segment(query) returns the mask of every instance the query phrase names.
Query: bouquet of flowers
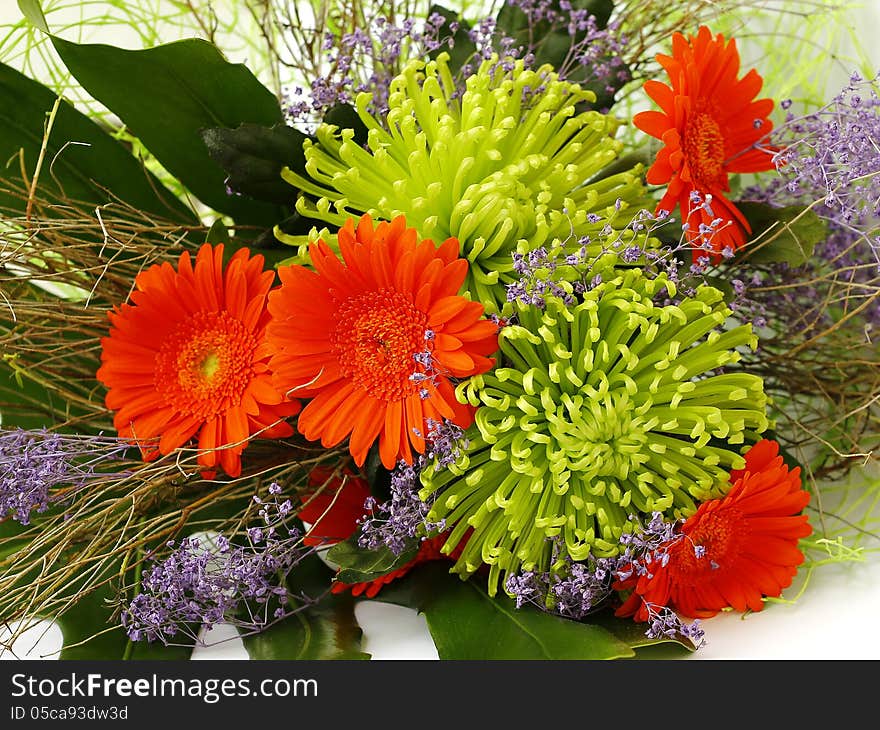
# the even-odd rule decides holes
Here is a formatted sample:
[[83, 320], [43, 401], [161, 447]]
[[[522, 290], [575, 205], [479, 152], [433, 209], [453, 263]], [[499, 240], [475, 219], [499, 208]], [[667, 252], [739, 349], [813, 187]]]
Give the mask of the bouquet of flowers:
[[[374, 597], [421, 611], [441, 658], [588, 659], [630, 657], [649, 644], [671, 643], [693, 652], [704, 642], [704, 621], [722, 611], [753, 612], [806, 588], [811, 570], [824, 563], [865, 559], [879, 514], [880, 371], [875, 328], [880, 319], [880, 103], [873, 71], [846, 60], [843, 91], [827, 98], [817, 48], [843, 13], [836, 3], [620, 0], [511, 0], [450, 8], [409, 0], [321, 0], [169, 4], [167, 18], [133, 3], [105, 2], [106, 16], [65, 29], [50, 0], [19, 0], [20, 18], [0, 46], [0, 299], [0, 611], [8, 646], [38, 620], [53, 620], [64, 632], [63, 658], [185, 658], [220, 624], [234, 625], [252, 658], [366, 658], [353, 606]], [[137, 29], [143, 49], [131, 50], [82, 39], [108, 21]], [[788, 51], [765, 55], [749, 22]], [[753, 67], [739, 58], [738, 41], [757, 57]], [[169, 27], [185, 38], [160, 44]]]

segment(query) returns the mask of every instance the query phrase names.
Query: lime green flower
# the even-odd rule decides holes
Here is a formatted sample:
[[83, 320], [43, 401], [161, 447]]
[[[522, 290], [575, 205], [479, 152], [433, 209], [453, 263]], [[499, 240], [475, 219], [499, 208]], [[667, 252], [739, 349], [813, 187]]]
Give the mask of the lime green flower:
[[[621, 152], [622, 142], [613, 138], [620, 122], [597, 111], [577, 111], [576, 104], [595, 101], [594, 93], [559, 79], [550, 66], [528, 71], [522, 61], [499, 62], [497, 56], [483, 62], [458, 99], [445, 53], [434, 61], [411, 61], [391, 85], [387, 125], [368, 114], [369, 94], [359, 95], [356, 110], [369, 131], [366, 150], [353, 139], [354, 131], [323, 124], [304, 146], [308, 179], [285, 167], [283, 178], [318, 200], [316, 204], [301, 196], [296, 209], [303, 215], [340, 227], [348, 217], [368, 213], [375, 218], [389, 219], [402, 214], [421, 236], [438, 242], [455, 236], [470, 264], [465, 289], [491, 311], [499, 311], [504, 300], [504, 284], [513, 282], [512, 252], [525, 252], [558, 239], [574, 239], [599, 232], [609, 222], [623, 228], [633, 217], [624, 210], [644, 202], [640, 165], [614, 174], [603, 173]], [[280, 240], [299, 246], [298, 257], [305, 258], [308, 236], [288, 236], [276, 230]]]
[[618, 554], [620, 534], [631, 529], [630, 516], [662, 512], [668, 518], [686, 517], [696, 511], [696, 502], [723, 495], [728, 487], [728, 471], [745, 466], [740, 451], [768, 427], [762, 379], [739, 371], [713, 373], [740, 360], [736, 347], [757, 345], [749, 325], [722, 329], [729, 314], [720, 291], [705, 285], [678, 305], [657, 303], [675, 295], [675, 286], [663, 276], [648, 278], [638, 269], [610, 272], [574, 306], [548, 296], [545, 310], [518, 304], [518, 324], [505, 327], [498, 338], [506, 366], [460, 384], [457, 397], [477, 407], [475, 423], [467, 433], [468, 447], [452, 468], [428, 467], [423, 473], [421, 499], [435, 499], [429, 518], [453, 528], [443, 550], [450, 552], [473, 530], [454, 570], [467, 576], [484, 563], [490, 565], [490, 590], [494, 593], [500, 575], [520, 570], [547, 569], [551, 556], [551, 537], [560, 541], [561, 553], [575, 559]]

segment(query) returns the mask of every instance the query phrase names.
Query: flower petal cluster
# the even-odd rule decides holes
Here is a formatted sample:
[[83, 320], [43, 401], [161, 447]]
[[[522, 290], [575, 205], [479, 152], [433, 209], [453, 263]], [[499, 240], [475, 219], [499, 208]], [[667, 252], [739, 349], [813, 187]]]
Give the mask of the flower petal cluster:
[[[386, 221], [402, 214], [424, 237], [439, 240], [456, 237], [470, 266], [463, 288], [491, 311], [500, 310], [504, 302], [504, 285], [515, 280], [511, 255], [516, 249], [530, 250], [558, 238], [579, 237], [598, 232], [609, 218], [628, 223], [624, 208], [644, 202], [640, 165], [627, 171], [602, 175], [622, 150], [623, 143], [613, 137], [620, 123], [613, 118], [583, 107], [596, 99], [594, 93], [560, 79], [549, 65], [530, 71], [521, 60], [486, 59], [466, 82], [464, 93], [458, 91], [448, 67], [448, 55], [442, 52], [434, 61], [411, 61], [392, 83], [387, 118], [377, 119], [368, 112], [369, 94], [357, 97], [358, 115], [369, 131], [366, 149], [355, 140], [353, 130], [324, 125], [318, 128], [315, 141], [304, 143], [308, 179], [286, 168], [284, 178], [318, 200], [298, 199], [298, 212], [340, 227], [350, 215], [364, 213]], [[305, 260], [307, 240], [276, 232], [280, 239], [300, 246], [299, 259]]]
[[717, 373], [741, 360], [737, 349], [757, 344], [749, 324], [723, 330], [729, 312], [718, 289], [704, 285], [679, 304], [658, 304], [677, 292], [664, 275], [649, 279], [638, 268], [609, 273], [574, 306], [548, 296], [545, 309], [518, 305], [518, 324], [504, 327], [498, 338], [505, 365], [458, 386], [459, 399], [478, 408], [462, 457], [445, 470], [430, 464], [422, 474], [422, 500], [434, 499], [429, 518], [453, 528], [444, 549], [451, 552], [470, 528], [474, 530], [454, 570], [469, 575], [484, 563], [490, 565], [490, 590], [494, 591], [502, 574], [548, 567], [552, 537], [561, 539], [560, 556], [574, 559], [618, 554], [622, 532], [631, 529], [629, 514], [649, 515], [656, 511], [675, 519], [695, 513], [698, 501], [722, 495], [727, 487], [727, 471], [745, 466], [739, 449], [768, 427], [762, 378], [740, 371]]
[[690, 618], [710, 617], [729, 606], [740, 612], [762, 610], [764, 596], [778, 597], [790, 584], [804, 558], [798, 547], [799, 540], [813, 531], [803, 510], [811, 497], [801, 486], [800, 467], [789, 470], [782, 460], [776, 441], [762, 440], [747, 452], [745, 468], [731, 471], [730, 478], [731, 487], [724, 497], [703, 502], [695, 514], [685, 521], [675, 539], [661, 548], [665, 558], [651, 562], [648, 572], [633, 575], [615, 585], [618, 590], [632, 589], [632, 593], [616, 613], [621, 616], [634, 616], [637, 621], [646, 621], [657, 607], [669, 607]]
[[412, 464], [413, 452], [424, 453], [428, 421], [443, 422], [444, 418], [464, 428], [471, 424], [473, 409], [456, 401], [450, 378], [463, 378], [489, 370], [495, 363], [489, 358], [497, 349], [496, 324], [483, 318], [484, 306], [458, 295], [469, 264], [458, 256], [458, 242], [449, 238], [438, 247], [431, 240], [421, 240], [402, 216], [375, 225], [365, 214], [355, 227], [354, 219], [347, 220], [337, 235], [339, 255], [323, 239], [309, 246], [314, 271], [298, 265], [280, 267], [281, 287], [269, 295], [269, 310], [273, 317], [267, 335], [276, 388], [289, 395], [311, 399], [298, 417], [298, 429], [307, 438], [330, 448], [350, 436], [349, 449], [358, 465], [363, 465], [370, 446], [379, 438], [379, 452], [385, 468], [392, 469], [399, 460]]
[[197, 437], [198, 462], [205, 474], [213, 474], [218, 467], [233, 477], [241, 474], [241, 454], [252, 436], [280, 438], [292, 435], [293, 427], [283, 419], [300, 411], [298, 401], [285, 400], [271, 382], [265, 336], [269, 318], [266, 301], [275, 273], [264, 269], [263, 256], [250, 256], [248, 249], [240, 249], [223, 265], [224, 245], [202, 245], [193, 264], [189, 252], [181, 254], [176, 269], [169, 261], [138, 274], [130, 300], [109, 314], [111, 325], [109, 336], [102, 339], [101, 365], [96, 377], [109, 388], [104, 402], [115, 413], [114, 425], [121, 436], [138, 443], [146, 459], [169, 453]]
[[[647, 174], [648, 183], [668, 186], [656, 209], [670, 211], [679, 206], [688, 228], [688, 240], [700, 244], [708, 242], [716, 255], [742, 247], [751, 230], [746, 218], [726, 196], [730, 189], [728, 174], [757, 172], [774, 169], [772, 151], [760, 147], [758, 143], [770, 133], [772, 126], [769, 116], [774, 106], [771, 99], [754, 100], [764, 82], [755, 69], [738, 79], [740, 61], [735, 40], [726, 41], [722, 34], [713, 36], [707, 27], [702, 26], [695, 37], [674, 33], [672, 57], [660, 53], [656, 58], [668, 73], [670, 85], [652, 79], [645, 83], [645, 92], [660, 106], [660, 111], [646, 111], [635, 115], [633, 122], [641, 130], [662, 141], [663, 145]], [[694, 205], [694, 194], [707, 203]]]

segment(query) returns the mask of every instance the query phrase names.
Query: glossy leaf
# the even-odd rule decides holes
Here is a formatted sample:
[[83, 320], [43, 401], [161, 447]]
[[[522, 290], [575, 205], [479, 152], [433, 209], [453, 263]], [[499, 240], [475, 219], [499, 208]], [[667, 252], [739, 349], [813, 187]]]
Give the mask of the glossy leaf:
[[[269, 126], [283, 122], [279, 102], [244, 65], [229, 63], [214, 45], [201, 39], [187, 39], [143, 50], [129, 50], [103, 44], [79, 44], [54, 36], [50, 36], [56, 50], [70, 71], [86, 91], [116, 114], [164, 167], [205, 204], [232, 217], [240, 224], [272, 225], [282, 216], [276, 206], [226, 194], [225, 172], [211, 158], [199, 137], [201, 130], [213, 127], [235, 128], [246, 121]], [[20, 7], [36, 26], [45, 30], [46, 24], [37, 2], [31, 1]]]
[[307, 136], [295, 129], [282, 124], [269, 127], [252, 124], [243, 124], [234, 129], [212, 128], [203, 130], [201, 135], [211, 157], [227, 173], [227, 184], [231, 190], [254, 199], [293, 208], [297, 190], [281, 178], [282, 167], [289, 167], [301, 174], [305, 174], [305, 159], [302, 146]]
[[310, 605], [263, 631], [242, 637], [245, 648], [251, 659], [262, 660], [368, 659], [370, 655], [363, 652], [361, 648], [362, 632], [356, 621], [354, 613], [354, 600], [350, 595], [325, 593], [331, 584], [333, 573], [314, 555], [295, 567], [287, 580], [293, 593], [302, 593], [313, 598], [322, 597], [315, 605]]
[[449, 563], [433, 563], [414, 570], [410, 577], [388, 587], [378, 595], [377, 600], [408, 605], [424, 615], [441, 659], [522, 660], [597, 659], [631, 658], [636, 654], [627, 644], [602, 627], [570, 620], [544, 613], [529, 607], [516, 609], [514, 601], [505, 596], [490, 597], [487, 593], [485, 583], [476, 576], [465, 582], [448, 573]]
[[786, 263], [792, 266], [800, 266], [809, 260], [817, 243], [827, 235], [827, 226], [818, 215], [811, 210], [798, 206], [775, 208], [761, 203], [751, 202], [739, 202], [736, 207], [744, 214], [752, 229], [752, 237], [756, 240], [739, 253], [749, 264], [762, 263]]
[[229, 231], [221, 219], [216, 219], [209, 229], [206, 235], [204, 242], [212, 245], [216, 245], [220, 244], [229, 245], [230, 241]]
[[346, 103], [338, 103], [333, 106], [327, 111], [322, 119], [323, 123], [334, 125], [342, 129], [351, 129], [355, 132], [353, 137], [354, 141], [361, 145], [366, 144], [368, 136], [368, 129], [357, 113], [354, 107]]
[[340, 582], [349, 584], [370, 581], [385, 575], [405, 565], [413, 560], [418, 552], [418, 545], [400, 555], [396, 555], [384, 545], [374, 550], [367, 550], [358, 546], [357, 541], [359, 536], [355, 535], [347, 540], [338, 543], [328, 550], [326, 557], [340, 568], [337, 578]]
[[[38, 183], [47, 190], [87, 204], [103, 204], [116, 197], [136, 208], [173, 220], [196, 222], [193, 212], [160, 184], [125, 147], [102, 128], [65, 101], [61, 101], [52, 123]], [[0, 159], [5, 166], [0, 171], [0, 177], [22, 184], [22, 165], [29, 181], [34, 174], [43, 142], [47, 119], [57, 99], [53, 92], [10, 67], [0, 64]], [[0, 188], [0, 207], [23, 214], [27, 208], [27, 198]]]
[[[429, 57], [434, 58], [442, 52], [449, 53], [449, 69], [454, 76], [459, 70], [473, 58], [477, 52], [476, 45], [467, 32], [471, 29], [471, 25], [456, 12], [435, 3], [429, 10], [428, 17], [436, 13], [445, 19], [445, 23], [440, 28], [438, 37], [442, 40], [450, 37], [453, 43], [451, 48], [445, 43], [435, 50], [429, 52]], [[451, 23], [457, 23], [456, 31], [451, 30]]]

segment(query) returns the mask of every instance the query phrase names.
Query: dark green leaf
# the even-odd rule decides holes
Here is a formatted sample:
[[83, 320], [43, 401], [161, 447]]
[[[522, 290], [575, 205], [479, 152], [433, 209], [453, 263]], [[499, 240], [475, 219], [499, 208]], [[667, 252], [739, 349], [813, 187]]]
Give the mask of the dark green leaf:
[[[440, 47], [428, 53], [430, 57], [434, 58], [442, 52], [446, 51], [450, 55], [449, 64], [450, 71], [454, 75], [477, 53], [476, 45], [467, 32], [472, 28], [459, 14], [440, 5], [435, 4], [430, 7], [428, 15], [437, 14], [443, 17], [445, 22], [439, 31], [439, 39], [444, 40], [451, 37], [453, 44], [451, 48], [444, 42]], [[454, 32], [450, 32], [450, 25], [454, 22], [459, 24]]]
[[23, 373], [17, 373], [8, 363], [0, 361], [0, 426], [5, 427], [38, 428], [51, 426], [55, 421], [53, 403], [54, 399], [51, 393], [30, 379]]
[[[594, 92], [597, 98], [592, 106], [596, 108], [608, 108], [613, 101], [614, 91], [609, 92], [606, 88], [609, 84], [616, 91], [625, 81], [618, 79], [590, 80], [590, 69], [582, 65], [571, 65], [571, 50], [573, 46], [583, 43], [586, 37], [586, 31], [579, 31], [574, 34], [569, 33], [567, 23], [559, 23], [555, 26], [546, 20], [539, 21], [530, 27], [529, 18], [522, 9], [508, 0], [501, 8], [497, 16], [498, 39], [508, 37], [513, 39], [515, 47], [522, 46], [534, 51], [536, 65], [549, 64], [558, 70], [567, 62], [570, 67], [566, 76], [567, 80], [578, 83]], [[602, 29], [606, 27], [613, 9], [613, 0], [571, 0], [572, 10], [583, 10], [596, 18], [597, 28]], [[552, 0], [549, 4], [550, 9], [558, 13], [560, 9], [558, 0]]]
[[[116, 197], [139, 209], [175, 220], [195, 222], [194, 214], [159, 183], [125, 147], [94, 122], [62, 100], [54, 118], [38, 182], [45, 189], [88, 204], [103, 204]], [[43, 142], [47, 116], [52, 110], [57, 98], [52, 91], [7, 66], [0, 64], [0, 166], [0, 177], [21, 182], [19, 152], [23, 157], [24, 168], [29, 179], [34, 174]], [[27, 199], [0, 189], [0, 207], [24, 213]]]
[[358, 546], [358, 534], [346, 540], [338, 543], [328, 550], [327, 555], [328, 559], [339, 566], [338, 581], [345, 583], [354, 583], [371, 581], [395, 570], [410, 562], [416, 555], [418, 551], [418, 545], [414, 545], [411, 549], [399, 555], [395, 555], [391, 550], [384, 546], [374, 550], [367, 550]]
[[381, 456], [379, 452], [378, 442], [369, 449], [367, 457], [364, 467], [364, 473], [367, 479], [369, 486], [371, 495], [380, 503], [384, 502], [391, 498], [390, 486], [391, 484], [391, 472], [384, 467], [381, 460]]
[[282, 122], [280, 106], [272, 93], [262, 85], [244, 65], [229, 63], [215, 46], [201, 39], [187, 39], [144, 50], [128, 50], [102, 44], [78, 44], [53, 36], [51, 41], [69, 70], [89, 93], [117, 115], [166, 169], [204, 203], [232, 217], [240, 224], [273, 225], [281, 215], [276, 206], [227, 194], [223, 169], [212, 159], [198, 136], [202, 129], [217, 127], [234, 128], [245, 122], [270, 126]]
[[[247, 244], [256, 253], [262, 254], [265, 258], [268, 266], [275, 267], [283, 261], [290, 259], [290, 247], [280, 242], [276, 237], [272, 228], [260, 233]], [[315, 221], [294, 212], [277, 224], [277, 228], [290, 235], [307, 235], [315, 225]], [[290, 187], [295, 193], [296, 188]]]
[[[574, 35], [569, 35], [567, 23], [555, 28], [546, 20], [537, 21], [531, 29], [528, 16], [518, 5], [507, 0], [499, 11], [496, 20], [497, 31], [496, 36], [499, 40], [505, 37], [512, 38], [515, 42], [515, 46], [529, 46], [530, 40], [534, 42], [534, 50], [537, 63], [551, 63], [556, 68], [563, 62], [572, 46], [582, 41], [585, 36], [583, 30]], [[597, 29], [605, 29], [613, 8], [613, 0], [572, 0], [571, 5], [572, 10], [584, 10], [596, 18]], [[556, 13], [560, 12], [559, 0], [551, 0], [548, 7]]]
[[441, 659], [521, 660], [594, 659], [609, 659], [633, 657], [635, 653], [629, 646], [604, 628], [555, 616], [527, 607], [516, 609], [513, 601], [505, 596], [491, 598], [487, 593], [485, 583], [475, 576], [465, 582], [448, 573], [448, 564], [434, 563], [418, 569], [406, 580], [410, 587], [393, 585], [379, 593], [378, 600], [409, 605], [425, 615], [429, 629]]
[[305, 174], [305, 159], [301, 143], [308, 137], [296, 129], [280, 124], [270, 127], [253, 124], [244, 124], [234, 129], [220, 128], [210, 128], [202, 131], [202, 138], [212, 159], [222, 167], [227, 174], [227, 183], [231, 190], [257, 200], [266, 201], [293, 209], [297, 190], [281, 178], [282, 167], [289, 167], [300, 174]]
[[106, 660], [111, 659], [154, 659], [175, 660], [188, 659], [193, 649], [191, 641], [181, 635], [180, 643], [190, 643], [186, 646], [166, 646], [158, 642], [130, 642], [117, 619], [113, 618], [112, 600], [114, 596], [112, 589], [105, 585], [80, 598], [56, 619], [62, 631], [64, 644], [60, 659]]
[[361, 145], [366, 144], [368, 137], [368, 129], [358, 115], [356, 109], [349, 104], [343, 103], [338, 103], [329, 109], [325, 114], [322, 121], [326, 124], [334, 125], [342, 129], [351, 129], [355, 132], [353, 137], [354, 141]]
[[[250, 658], [258, 660], [279, 659], [289, 660], [336, 659], [368, 659], [369, 655], [361, 650], [362, 632], [355, 619], [353, 598], [346, 594], [326, 594], [314, 605], [310, 605], [260, 633], [242, 636], [243, 642]], [[332, 572], [314, 555], [294, 568], [287, 581], [293, 593], [302, 593], [313, 598], [322, 596], [331, 585]]]
[[206, 234], [205, 243], [214, 245], [221, 244], [228, 245], [230, 241], [229, 231], [221, 219], [216, 219]]
[[817, 243], [827, 235], [827, 226], [815, 212], [800, 206], [792, 206], [776, 208], [757, 202], [741, 202], [736, 205], [746, 218], [752, 229], [752, 237], [757, 240], [742, 250], [740, 256], [750, 263], [774, 263], [781, 262], [798, 267], [808, 261]]
[[663, 644], [669, 644], [691, 652], [695, 651], [695, 647], [690, 640], [683, 638], [672, 638], [668, 637], [652, 638], [646, 635], [647, 624], [617, 617], [609, 610], [604, 610], [589, 617], [589, 624], [603, 628], [630, 647], [634, 649]]

